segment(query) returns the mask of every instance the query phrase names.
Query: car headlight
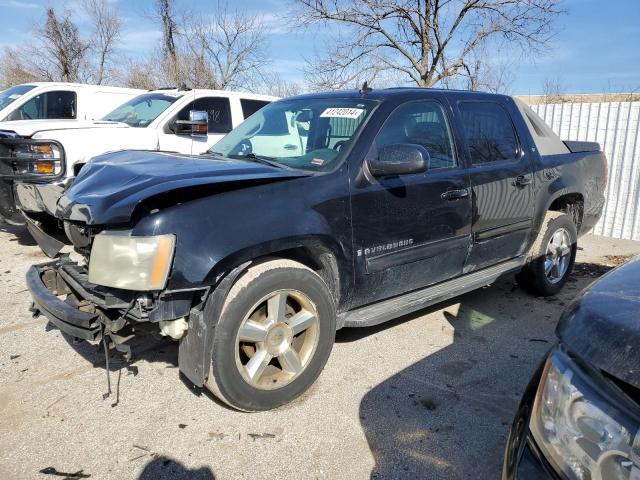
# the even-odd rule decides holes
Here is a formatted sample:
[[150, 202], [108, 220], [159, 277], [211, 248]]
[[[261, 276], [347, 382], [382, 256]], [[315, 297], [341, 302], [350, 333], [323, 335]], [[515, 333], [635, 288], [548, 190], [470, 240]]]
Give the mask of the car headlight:
[[597, 380], [590, 376], [561, 349], [557, 348], [547, 361], [534, 404], [530, 428], [536, 443], [555, 467], [570, 479], [611, 480], [640, 478], [640, 469], [637, 463], [638, 451], [633, 452], [640, 444], [639, 428], [640, 419], [629, 413], [629, 408], [623, 409], [619, 405], [628, 400], [610, 386], [597, 386]]
[[154, 236], [130, 236], [128, 232], [118, 233], [111, 232], [98, 234], [94, 237], [89, 264], [89, 283], [123, 289], [139, 291], [161, 290], [165, 287], [173, 256], [175, 244], [175, 236], [170, 234]]
[[39, 143], [16, 143], [12, 145], [11, 156], [14, 160], [14, 171], [18, 174], [55, 175], [61, 174], [63, 170], [63, 154], [62, 149], [57, 143], [37, 141]]

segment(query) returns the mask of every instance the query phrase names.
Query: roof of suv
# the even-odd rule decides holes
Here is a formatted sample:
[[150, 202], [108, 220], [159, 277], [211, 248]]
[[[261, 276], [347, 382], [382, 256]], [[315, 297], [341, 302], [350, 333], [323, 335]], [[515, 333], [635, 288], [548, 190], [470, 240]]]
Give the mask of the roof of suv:
[[444, 93], [455, 93], [459, 95], [478, 97], [507, 97], [506, 95], [475, 91], [432, 88], [408, 87], [392, 87], [394, 88], [375, 89], [371, 88], [369, 92], [363, 93], [359, 90], [351, 90], [331, 91], [311, 93], [299, 95], [292, 98], [320, 98], [318, 97], [328, 98], [332, 97], [339, 98], [368, 98], [376, 100], [382, 100], [390, 97], [411, 95], [412, 93], [417, 94], [422, 94], [430, 91]]

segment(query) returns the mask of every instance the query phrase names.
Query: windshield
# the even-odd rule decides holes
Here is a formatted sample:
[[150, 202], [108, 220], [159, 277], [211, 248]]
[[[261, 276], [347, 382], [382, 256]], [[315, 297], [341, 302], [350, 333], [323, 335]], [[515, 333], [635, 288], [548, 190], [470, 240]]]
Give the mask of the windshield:
[[277, 163], [285, 167], [315, 171], [327, 171], [337, 166], [344, 152], [365, 120], [377, 104], [375, 101], [356, 98], [306, 98], [279, 101], [265, 106], [218, 142], [209, 152], [233, 158], [255, 158]]
[[151, 93], [138, 96], [130, 100], [117, 108], [102, 118], [102, 120], [126, 123], [132, 127], [146, 127], [152, 122], [174, 102], [179, 98], [161, 93]]
[[0, 110], [6, 107], [12, 103], [26, 93], [36, 87], [33, 85], [19, 85], [7, 89], [1, 92], [0, 93]]

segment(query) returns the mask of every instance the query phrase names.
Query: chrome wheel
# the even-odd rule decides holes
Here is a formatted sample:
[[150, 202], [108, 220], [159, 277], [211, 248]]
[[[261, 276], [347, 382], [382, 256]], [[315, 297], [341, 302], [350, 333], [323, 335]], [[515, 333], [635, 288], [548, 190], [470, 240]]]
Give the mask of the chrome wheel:
[[319, 337], [319, 321], [316, 307], [305, 294], [294, 290], [280, 290], [264, 297], [251, 308], [241, 323], [236, 339], [236, 365], [244, 380], [254, 388], [265, 390], [271, 390], [283, 387], [299, 376], [309, 364], [315, 352]]
[[561, 228], [554, 233], [547, 246], [544, 267], [545, 274], [549, 282], [553, 284], [557, 283], [563, 279], [569, 267], [572, 250], [570, 236], [567, 230]]

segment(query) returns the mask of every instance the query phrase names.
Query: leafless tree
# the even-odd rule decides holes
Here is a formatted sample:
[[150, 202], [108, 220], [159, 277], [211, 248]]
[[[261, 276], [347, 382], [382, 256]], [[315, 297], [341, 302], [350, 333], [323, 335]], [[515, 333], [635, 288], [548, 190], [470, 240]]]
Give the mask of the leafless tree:
[[41, 80], [42, 79], [32, 72], [26, 69], [22, 57], [21, 51], [14, 48], [7, 47], [0, 58], [0, 90], [7, 88], [14, 85]]
[[154, 55], [143, 61], [140, 60], [126, 59], [117, 73], [117, 84], [121, 85], [125, 87], [152, 90], [164, 86], [168, 86], [165, 84], [161, 84], [162, 78], [162, 60], [161, 55]]
[[161, 23], [163, 35], [161, 48], [163, 61], [163, 67], [167, 74], [171, 83], [178, 85], [183, 81], [180, 70], [178, 48], [177, 44], [180, 34], [178, 24], [177, 14], [174, 7], [174, 0], [156, 0], [154, 16]]
[[321, 71], [320, 83], [340, 87], [352, 84], [355, 79], [371, 79], [388, 70], [400, 72], [413, 84], [423, 87], [433, 86], [446, 79], [464, 75], [469, 59], [481, 48], [499, 40], [532, 56], [543, 51], [553, 32], [553, 19], [562, 12], [559, 7], [560, 0], [294, 0], [296, 15], [307, 25], [341, 26], [343, 34], [327, 52], [309, 60], [307, 74]]
[[107, 0], [86, 0], [85, 7], [90, 17], [93, 24], [93, 34], [89, 42], [89, 46], [91, 50], [97, 57], [94, 76], [93, 82], [101, 85], [107, 76], [107, 72], [110, 66], [115, 47], [120, 37], [122, 24], [121, 19], [115, 5]]
[[53, 80], [58, 80], [72, 82], [81, 80], [81, 70], [89, 45], [80, 38], [78, 28], [71, 19], [69, 10], [65, 12], [60, 19], [54, 9], [49, 6], [45, 23], [38, 33], [40, 40], [40, 48], [45, 54], [51, 69], [42, 73]]
[[481, 48], [464, 61], [460, 73], [460, 78], [454, 77], [450, 77], [440, 82], [445, 86], [450, 87], [461, 88], [476, 91], [488, 91], [494, 93], [508, 94], [515, 79], [514, 71], [515, 65], [515, 60], [504, 55], [498, 50], [493, 50], [490, 55], [485, 48]]
[[263, 82], [264, 86], [260, 90], [261, 93], [278, 97], [286, 97], [298, 95], [302, 93], [302, 87], [299, 83], [285, 79], [278, 72], [268, 72], [263, 77]]
[[80, 37], [78, 28], [71, 19], [71, 12], [65, 11], [61, 16], [51, 7], [47, 7], [45, 21], [36, 28], [33, 34], [34, 42], [15, 48], [5, 49], [5, 56], [10, 56], [13, 66], [14, 74], [22, 72], [21, 76], [48, 81], [65, 81], [72, 82], [89, 80], [88, 76], [87, 59], [88, 44]]
[[203, 87], [218, 89], [240, 88], [253, 89], [258, 85], [264, 73], [267, 59], [264, 47], [265, 43], [265, 27], [260, 17], [237, 10], [231, 10], [225, 3], [219, 3], [215, 15], [206, 19], [191, 18], [189, 24], [184, 27], [187, 51], [186, 56], [189, 62], [192, 81]]
[[561, 79], [558, 77], [548, 77], [544, 79], [542, 90], [542, 94], [545, 98], [544, 103], [562, 103], [565, 92], [565, 88], [562, 83]]

